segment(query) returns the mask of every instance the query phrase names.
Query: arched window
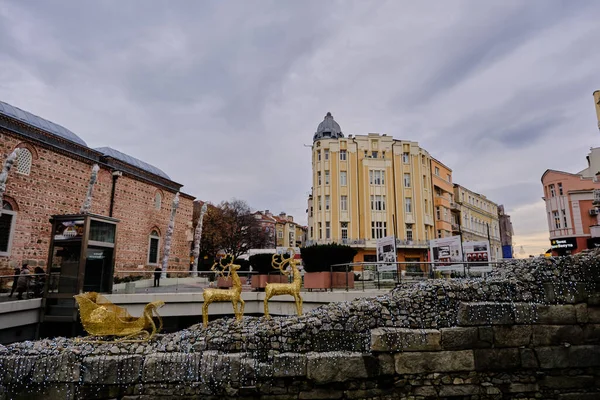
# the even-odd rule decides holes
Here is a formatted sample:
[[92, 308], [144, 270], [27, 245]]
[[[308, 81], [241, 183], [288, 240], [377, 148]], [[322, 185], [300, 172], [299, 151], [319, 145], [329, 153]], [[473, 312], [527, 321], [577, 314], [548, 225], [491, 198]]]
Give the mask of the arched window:
[[12, 245], [15, 227], [16, 213], [13, 209], [10, 203], [4, 201], [2, 205], [2, 213], [0, 216], [0, 256], [9, 256]]
[[160, 192], [156, 192], [154, 200], [154, 206], [156, 210], [160, 210], [161, 209], [162, 197]]
[[15, 169], [17, 173], [25, 175], [29, 175], [31, 171], [32, 160], [33, 158], [32, 153], [26, 148], [23, 147], [19, 149], [19, 153], [16, 160], [15, 165]]
[[158, 265], [159, 253], [160, 236], [157, 230], [152, 230], [149, 236], [148, 262], [149, 265]]

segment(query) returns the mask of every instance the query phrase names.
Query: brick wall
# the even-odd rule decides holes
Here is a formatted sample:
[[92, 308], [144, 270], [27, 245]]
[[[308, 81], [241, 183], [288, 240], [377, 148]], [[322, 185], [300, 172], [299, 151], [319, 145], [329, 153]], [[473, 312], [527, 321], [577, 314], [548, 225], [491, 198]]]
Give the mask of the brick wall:
[[[10, 256], [0, 258], [0, 271], [5, 270], [26, 260], [33, 265], [45, 266], [47, 261], [51, 226], [49, 219], [51, 215], [78, 213], [86, 195], [93, 161], [36, 143], [26, 142], [17, 136], [0, 129], [0, 156], [3, 161], [18, 146], [26, 146], [33, 154], [31, 172], [29, 176], [16, 173], [16, 168], [12, 169], [9, 175], [5, 197], [17, 204], [16, 226]], [[161, 251], [170, 215], [171, 205], [174, 193], [124, 173], [117, 181], [113, 217], [119, 219], [116, 255], [116, 269], [122, 269], [145, 264], [147, 259], [148, 235], [155, 226], [162, 236]], [[189, 264], [189, 233], [193, 207], [193, 197], [182, 194], [177, 215], [169, 265], [173, 268], [187, 269]], [[101, 166], [94, 192], [91, 214], [109, 215], [113, 171]], [[154, 195], [157, 190], [161, 191], [164, 199], [160, 210], [154, 210]]]

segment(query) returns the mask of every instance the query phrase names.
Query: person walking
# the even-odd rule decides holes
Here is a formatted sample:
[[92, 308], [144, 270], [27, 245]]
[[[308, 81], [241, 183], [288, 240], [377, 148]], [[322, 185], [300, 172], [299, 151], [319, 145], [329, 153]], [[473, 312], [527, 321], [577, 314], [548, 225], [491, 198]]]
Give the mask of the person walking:
[[40, 267], [35, 267], [34, 272], [35, 273], [34, 280], [34, 296], [37, 297], [41, 297], [43, 293], [46, 279], [45, 278], [45, 271]]
[[17, 282], [17, 290], [18, 294], [17, 299], [18, 299], [20, 300], [24, 298], [22, 297], [23, 293], [27, 291], [29, 286], [30, 272], [28, 268], [28, 264], [25, 263], [21, 268]]
[[12, 297], [17, 288], [17, 285], [20, 272], [20, 268], [16, 267], [13, 272], [14, 273], [13, 282], [11, 290], [9, 297]]
[[159, 287], [162, 270], [160, 267], [157, 267], [154, 271], [154, 287]]

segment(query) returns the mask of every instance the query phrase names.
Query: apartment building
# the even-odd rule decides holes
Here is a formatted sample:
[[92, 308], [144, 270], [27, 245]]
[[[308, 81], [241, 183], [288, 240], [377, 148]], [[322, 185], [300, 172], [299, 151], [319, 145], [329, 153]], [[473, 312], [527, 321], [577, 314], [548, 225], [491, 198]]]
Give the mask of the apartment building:
[[357, 247], [358, 253], [354, 261], [376, 261], [376, 239], [395, 234], [399, 261], [423, 261], [427, 260], [428, 240], [435, 236], [433, 195], [432, 190], [431, 156], [415, 142], [395, 139], [384, 134], [372, 133], [345, 137], [340, 126], [328, 112], [313, 137], [312, 154], [312, 191], [308, 201], [308, 244], [337, 242]]
[[[600, 247], [600, 184], [598, 177], [600, 170], [600, 148], [592, 148], [586, 158], [588, 167], [576, 173], [572, 173], [550, 169], [546, 170], [542, 176], [541, 180], [544, 192], [543, 196], [546, 206], [546, 214], [549, 233], [549, 237], [553, 255], [575, 254], [583, 250]], [[598, 126], [600, 129], [600, 91], [595, 91], [593, 95], [598, 121]]]
[[452, 170], [435, 158], [431, 158], [431, 165], [433, 190], [435, 213], [434, 212], [435, 228], [435, 238], [441, 238], [448, 237], [453, 235], [452, 222], [452, 212], [454, 193], [454, 188], [452, 182]]
[[454, 204], [452, 205], [453, 223], [453, 233], [462, 235], [462, 242], [473, 241], [489, 241], [490, 245], [490, 254], [492, 261], [502, 259], [502, 247], [500, 239], [500, 230], [498, 214], [498, 205], [490, 200], [485, 196], [470, 190], [465, 187], [458, 184], [453, 184], [454, 194]]

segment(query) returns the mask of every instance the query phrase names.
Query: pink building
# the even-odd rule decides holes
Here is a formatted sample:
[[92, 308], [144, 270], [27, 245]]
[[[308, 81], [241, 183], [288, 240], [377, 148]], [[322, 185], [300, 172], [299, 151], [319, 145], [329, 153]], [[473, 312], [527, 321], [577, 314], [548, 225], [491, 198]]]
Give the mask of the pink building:
[[544, 189], [544, 200], [546, 204], [547, 219], [553, 255], [573, 254], [589, 248], [600, 247], [600, 182], [598, 178], [600, 174], [600, 148], [592, 148], [587, 158], [589, 167], [575, 174], [556, 170], [546, 170], [541, 179]]

